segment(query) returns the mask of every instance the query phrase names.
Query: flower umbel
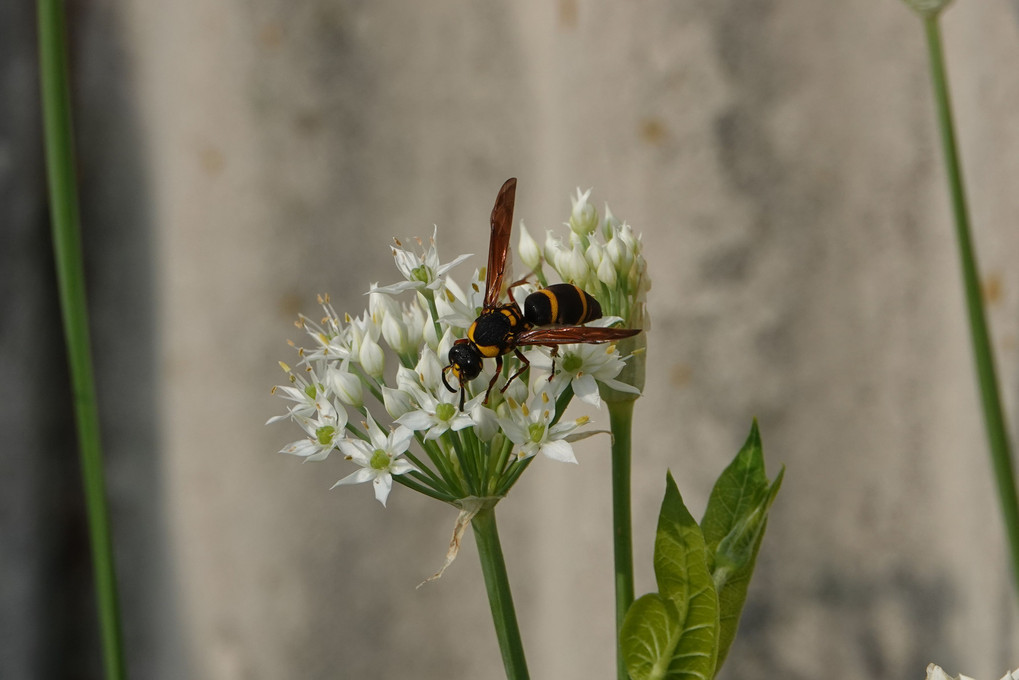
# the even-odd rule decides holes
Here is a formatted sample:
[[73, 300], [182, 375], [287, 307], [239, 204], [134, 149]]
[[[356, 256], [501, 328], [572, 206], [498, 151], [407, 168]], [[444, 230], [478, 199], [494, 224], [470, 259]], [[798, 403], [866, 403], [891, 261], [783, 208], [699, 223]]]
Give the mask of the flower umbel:
[[[307, 348], [297, 347], [300, 371], [283, 365], [290, 382], [274, 389], [288, 403], [285, 413], [268, 421], [293, 420], [306, 436], [285, 446], [281, 452], [320, 462], [337, 449], [358, 468], [335, 483], [334, 487], [371, 481], [378, 501], [386, 505], [394, 482], [463, 509], [470, 498], [503, 498], [538, 453], [561, 462], [577, 462], [571, 443], [582, 437], [588, 418], [563, 419], [563, 414], [574, 395], [596, 405], [600, 387], [632, 392], [637, 390], [618, 376], [628, 360], [612, 344], [560, 346], [555, 377], [546, 372], [551, 363], [545, 349], [530, 350], [532, 369], [503, 392], [494, 389], [487, 404], [482, 403], [494, 362], [485, 359], [482, 374], [466, 387], [468, 398], [460, 410], [457, 395], [446, 390], [442, 382], [443, 358], [479, 315], [484, 299], [485, 272], [475, 269], [466, 287], [449, 278], [450, 270], [469, 256], [463, 254], [441, 265], [435, 234], [414, 253], [398, 242], [392, 252], [403, 282], [369, 289], [368, 308], [356, 316], [338, 314], [327, 296], [319, 299], [324, 315], [317, 321], [301, 316], [298, 324], [312, 340]], [[527, 262], [544, 282], [542, 267], [552, 253], [572, 277], [599, 288], [591, 292], [618, 324], [623, 307], [644, 304], [640, 295], [647, 287], [639, 241], [625, 225], [602, 219], [579, 191], [571, 212], [568, 245], [549, 235], [544, 256], [532, 238], [526, 246]], [[504, 356], [504, 379], [522, 367], [512, 353]], [[610, 288], [605, 281], [626, 282], [630, 294]]]

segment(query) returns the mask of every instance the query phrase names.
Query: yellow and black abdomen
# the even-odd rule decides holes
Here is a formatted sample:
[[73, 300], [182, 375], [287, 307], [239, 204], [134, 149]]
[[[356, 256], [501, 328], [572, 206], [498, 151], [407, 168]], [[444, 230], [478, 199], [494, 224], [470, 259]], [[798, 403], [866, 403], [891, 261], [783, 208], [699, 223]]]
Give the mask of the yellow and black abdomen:
[[556, 324], [579, 325], [602, 317], [602, 311], [600, 305], [593, 297], [575, 285], [563, 283], [553, 285], [530, 294], [524, 301], [524, 320], [535, 326], [544, 326]]

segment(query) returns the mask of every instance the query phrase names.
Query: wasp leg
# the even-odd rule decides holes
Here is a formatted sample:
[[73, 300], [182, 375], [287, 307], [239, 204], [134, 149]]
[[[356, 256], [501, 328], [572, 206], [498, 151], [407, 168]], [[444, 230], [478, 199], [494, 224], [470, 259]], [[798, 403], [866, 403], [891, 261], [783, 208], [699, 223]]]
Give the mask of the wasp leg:
[[522, 353], [516, 348], [514, 348], [514, 353], [519, 360], [521, 361], [522, 365], [520, 369], [510, 376], [505, 385], [501, 388], [501, 392], [505, 392], [514, 379], [520, 376], [529, 367], [530, 363]]
[[552, 345], [550, 354], [552, 361], [552, 365], [550, 374], [548, 380], [551, 381], [555, 375], [556, 361], [558, 355], [559, 345]]
[[462, 413], [463, 411], [465, 402], [466, 390], [461, 382], [460, 390], [459, 409]]
[[[483, 403], [488, 404], [490, 394], [496, 383], [502, 371], [503, 365], [502, 355], [496, 357], [496, 368], [493, 376], [486, 391]], [[462, 412], [462, 405], [461, 410]]]

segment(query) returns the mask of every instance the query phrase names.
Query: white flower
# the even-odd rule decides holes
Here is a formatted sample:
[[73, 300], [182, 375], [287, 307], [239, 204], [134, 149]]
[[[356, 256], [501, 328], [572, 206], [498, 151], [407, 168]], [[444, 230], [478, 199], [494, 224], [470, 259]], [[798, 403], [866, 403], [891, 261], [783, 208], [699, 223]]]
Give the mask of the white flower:
[[[620, 356], [614, 343], [578, 344], [561, 345], [556, 360], [556, 374], [552, 377], [550, 389], [559, 394], [571, 382], [576, 398], [597, 407], [602, 404], [597, 383], [601, 383], [615, 390], [632, 394], [641, 394], [638, 388], [615, 379], [625, 366], [625, 357]], [[527, 355], [534, 365], [543, 370], [550, 370], [550, 359], [543, 351], [533, 351]], [[616, 320], [611, 317], [593, 322], [587, 326], [598, 326], [609, 325], [601, 322]], [[540, 369], [538, 375], [542, 374]]]
[[416, 407], [397, 417], [396, 422], [415, 431], [423, 432], [426, 440], [438, 439], [447, 431], [458, 431], [475, 424], [469, 412], [483, 399], [483, 395], [477, 396], [468, 402], [462, 412], [458, 407], [459, 393], [447, 391], [440, 382], [441, 369], [434, 354], [423, 352], [416, 372], [401, 368], [397, 380], [401, 390], [410, 396]]
[[423, 243], [417, 240], [423, 251], [420, 255], [416, 255], [403, 248], [398, 240], [392, 250], [398, 268], [405, 278], [405, 281], [377, 288], [377, 292], [393, 294], [412, 289], [424, 289], [437, 290], [442, 286], [445, 274], [453, 267], [468, 258], [468, 254], [461, 255], [449, 263], [440, 264], [436, 246], [437, 226], [430, 240], [428, 249], [424, 249]]
[[287, 419], [294, 419], [312, 417], [317, 411], [317, 399], [320, 389], [317, 385], [317, 377], [309, 364], [309, 373], [314, 378], [310, 382], [294, 374], [288, 365], [283, 362], [278, 363], [288, 375], [290, 379], [291, 385], [278, 385], [273, 388], [272, 392], [289, 401], [294, 402], [293, 406], [289, 407], [286, 414], [271, 417], [266, 423], [266, 425]]
[[507, 415], [497, 417], [505, 435], [513, 442], [516, 455], [522, 459], [531, 457], [539, 453], [558, 461], [577, 463], [572, 447], [569, 442], [575, 440], [570, 434], [580, 426], [588, 422], [588, 418], [584, 417], [571, 421], [550, 425], [555, 416], [555, 403], [549, 392], [543, 390], [534, 396], [529, 404], [516, 406], [512, 403]]
[[436, 306], [440, 322], [461, 329], [467, 329], [476, 320], [483, 305], [484, 293], [484, 280], [481, 276], [480, 271], [476, 270], [471, 284], [465, 293], [453, 280], [447, 280], [443, 290], [436, 297]]
[[361, 483], [369, 481], [373, 483], [376, 499], [385, 506], [392, 486], [392, 476], [416, 470], [414, 466], [402, 457], [409, 447], [414, 434], [406, 427], [397, 427], [387, 435], [375, 422], [369, 413], [365, 425], [368, 431], [369, 443], [359, 439], [346, 439], [340, 442], [340, 448], [347, 458], [360, 465], [360, 469], [335, 483], [332, 488], [341, 485]]
[[[302, 356], [308, 360], [322, 359], [327, 360], [337, 358], [341, 359], [352, 357], [350, 345], [350, 330], [339, 318], [329, 301], [328, 296], [319, 296], [319, 301], [323, 308], [325, 315], [319, 324], [301, 315], [297, 325], [305, 330], [318, 345], [315, 349], [309, 351], [301, 350]], [[350, 322], [349, 316], [345, 321]]]
[[317, 412], [314, 417], [297, 416], [295, 420], [309, 436], [291, 443], [284, 447], [280, 452], [302, 457], [309, 461], [322, 461], [336, 448], [342, 445], [344, 438], [344, 429], [347, 423], [346, 411], [321, 397], [325, 393], [320, 391], [320, 397], [316, 401]]

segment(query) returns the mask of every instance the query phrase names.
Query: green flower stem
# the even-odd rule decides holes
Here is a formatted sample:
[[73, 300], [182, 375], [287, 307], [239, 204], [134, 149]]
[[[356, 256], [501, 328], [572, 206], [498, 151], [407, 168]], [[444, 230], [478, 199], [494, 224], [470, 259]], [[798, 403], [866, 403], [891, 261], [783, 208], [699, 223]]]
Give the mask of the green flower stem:
[[91, 358], [83, 262], [80, 238], [78, 203], [73, 143], [64, 3], [60, 0], [38, 0], [40, 70], [44, 131], [54, 250], [80, 453], [106, 676], [107, 680], [119, 680], [125, 677], [125, 672], [110, 523], [106, 503], [100, 432]]
[[633, 559], [631, 513], [631, 439], [633, 414], [635, 399], [608, 402], [610, 420], [612, 469], [612, 502], [613, 510], [616, 618], [617, 673], [619, 680], [628, 680], [628, 675], [619, 646], [620, 633], [625, 615], [634, 599]]
[[519, 680], [529, 678], [505, 564], [497, 529], [494, 507], [486, 507], [478, 512], [471, 521], [473, 528], [497, 636], [508, 680]]
[[[412, 471], [405, 474], [392, 476], [393, 481], [437, 500], [447, 503], [451, 503], [456, 500], [454, 496], [438, 491], [427, 485], [422, 477]], [[413, 479], [417, 479], [424, 483], [413, 482]]]
[[923, 15], [929, 51], [932, 80], [951, 196], [974, 354], [991, 457], [1011, 553], [1017, 595], [1019, 595], [1019, 504], [1008, 436], [1000, 399], [993, 354], [984, 313], [976, 258], [971, 238], [968, 211], [956, 141], [937, 13]]

